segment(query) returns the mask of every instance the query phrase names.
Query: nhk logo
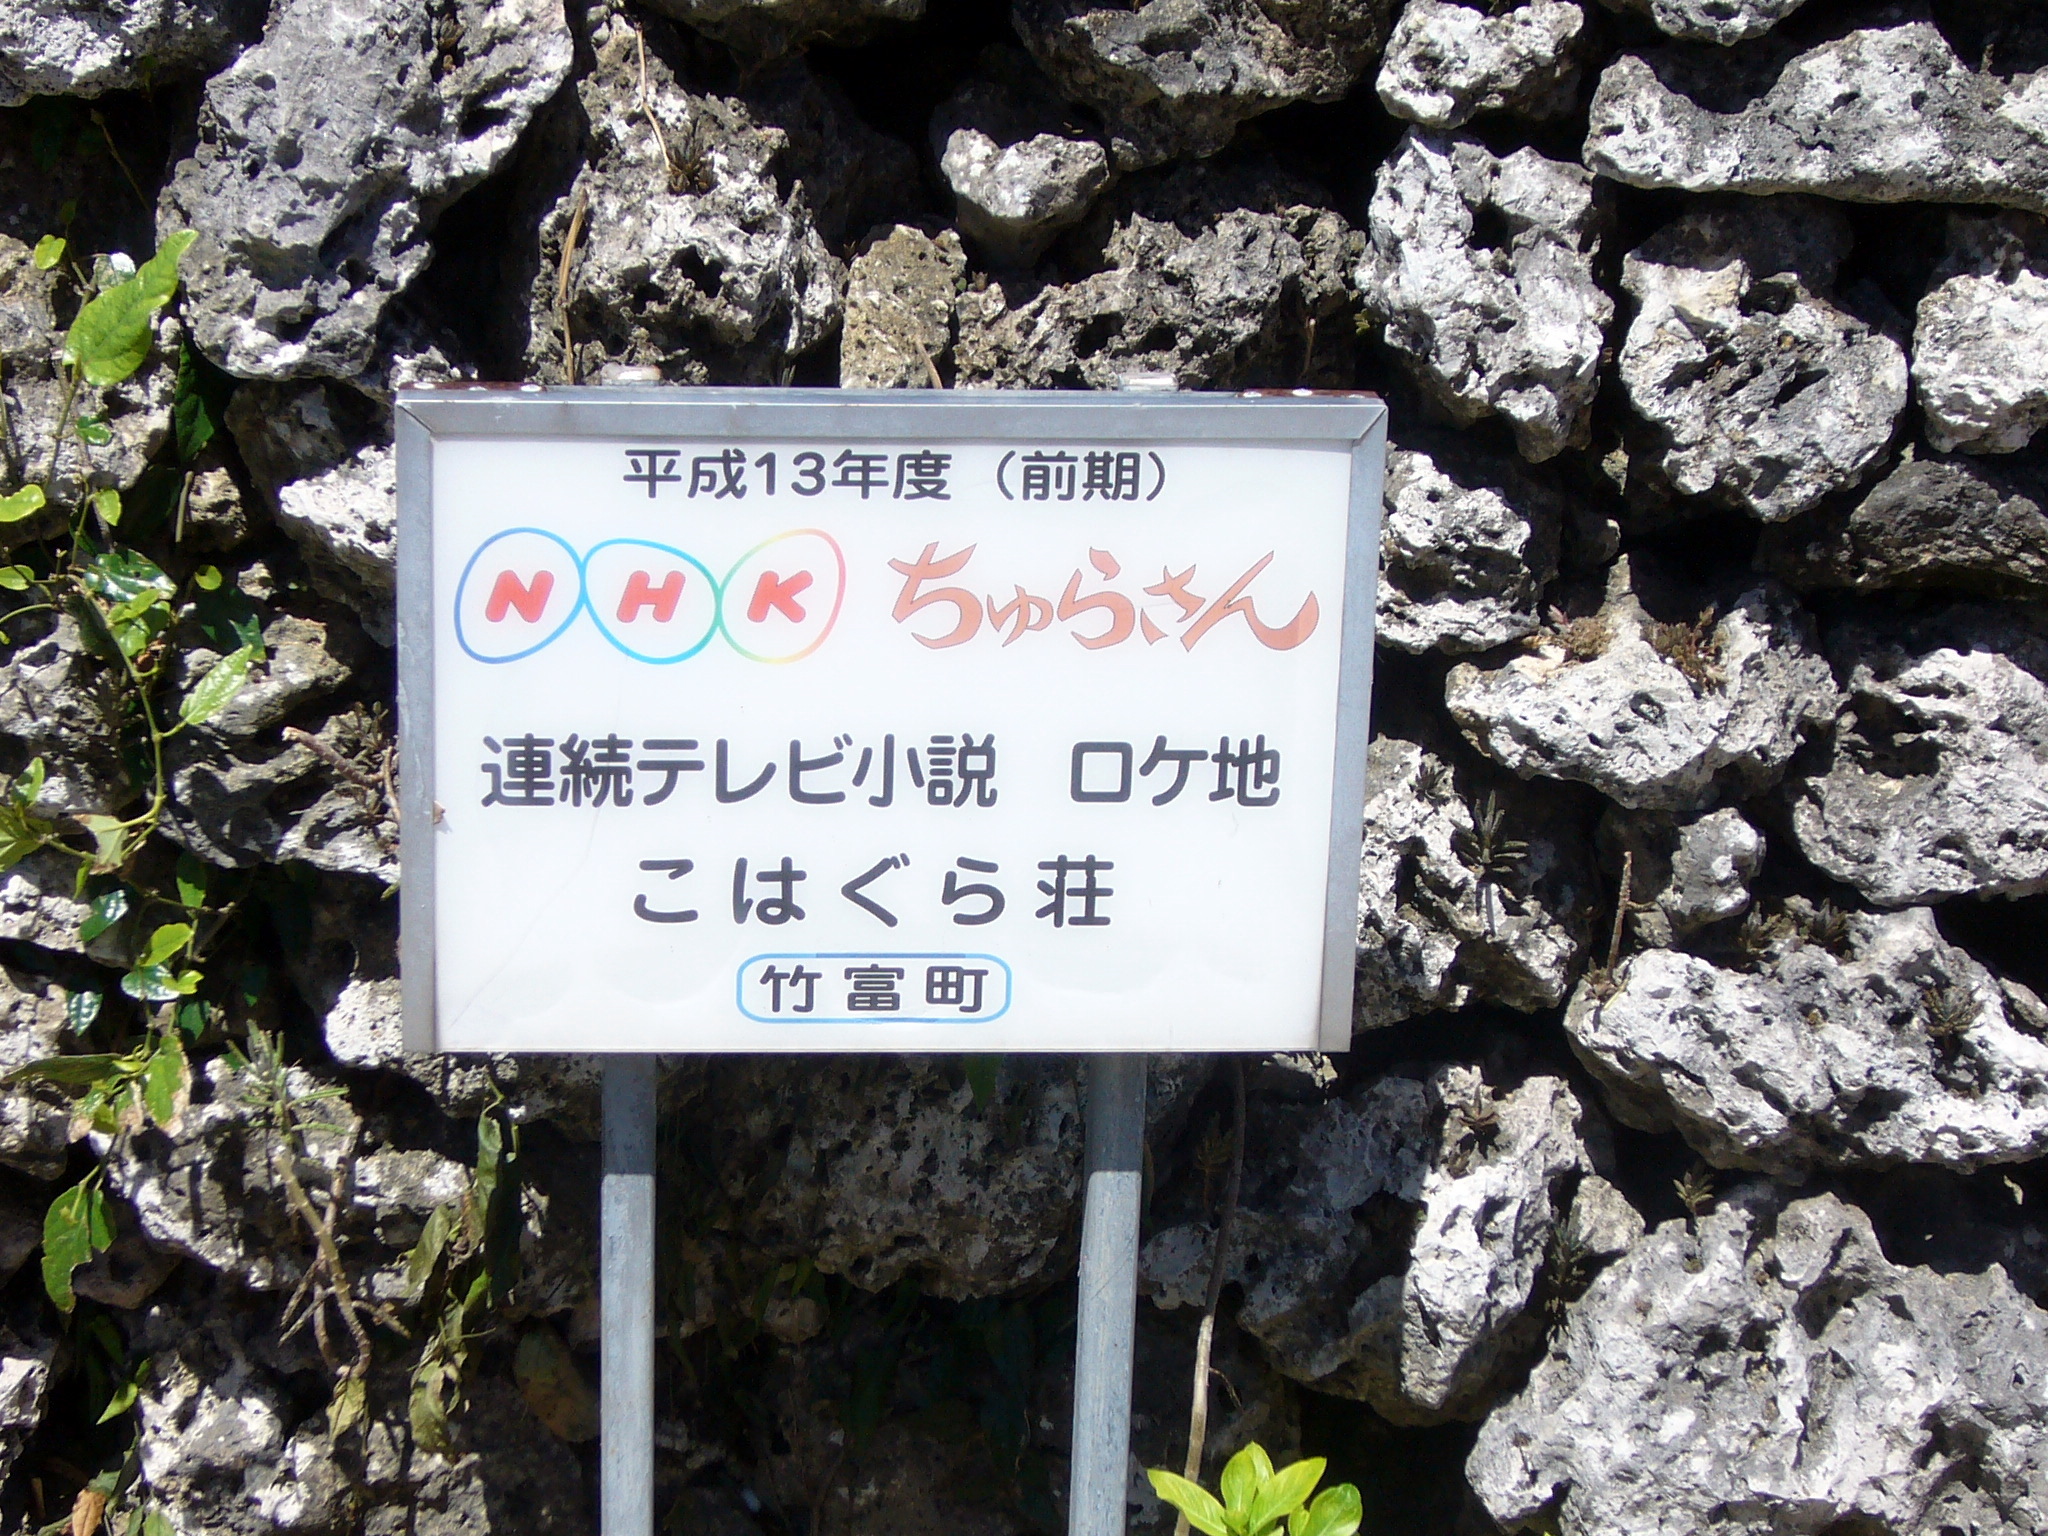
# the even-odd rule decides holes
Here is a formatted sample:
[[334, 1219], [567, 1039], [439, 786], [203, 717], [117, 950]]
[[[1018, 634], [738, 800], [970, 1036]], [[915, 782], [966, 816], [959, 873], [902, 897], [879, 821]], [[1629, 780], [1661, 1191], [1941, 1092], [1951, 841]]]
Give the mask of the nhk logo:
[[642, 663], [671, 664], [695, 656], [718, 634], [748, 659], [773, 663], [798, 661], [822, 645], [838, 617], [845, 590], [845, 559], [835, 540], [819, 529], [800, 529], [778, 534], [746, 553], [719, 579], [693, 555], [652, 541], [619, 539], [602, 542], [581, 557], [565, 539], [538, 528], [516, 528], [491, 537], [472, 555], [457, 585], [454, 616], [457, 641], [470, 657], [489, 664], [509, 663], [537, 653], [562, 635], [585, 612], [611, 645]]

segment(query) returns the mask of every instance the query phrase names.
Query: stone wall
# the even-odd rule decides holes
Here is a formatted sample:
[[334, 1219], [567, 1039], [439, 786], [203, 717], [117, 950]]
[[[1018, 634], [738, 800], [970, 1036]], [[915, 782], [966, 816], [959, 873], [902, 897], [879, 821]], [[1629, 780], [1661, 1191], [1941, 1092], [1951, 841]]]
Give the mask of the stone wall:
[[[158, 1024], [189, 1037], [190, 1102], [89, 1126], [61, 1081], [0, 1089], [0, 1506], [8, 1529], [63, 1524], [95, 1474], [123, 1533], [560, 1533], [593, 1528], [595, 1073], [587, 1061], [403, 1057], [398, 1042], [391, 778], [392, 390], [464, 378], [926, 388], [1099, 388], [1162, 371], [1184, 388], [1371, 387], [1392, 418], [1352, 1053], [1252, 1061], [1211, 1464], [1253, 1437], [1365, 1484], [1369, 1532], [2027, 1534], [2048, 1525], [2048, 763], [2048, 257], [2048, 15], [2026, 0], [268, 0], [0, 0], [0, 493], [45, 486], [45, 512], [0, 525], [0, 554], [35, 581], [93, 491], [123, 494], [121, 535], [179, 587], [158, 660], [171, 698], [251, 636], [263, 652], [228, 708], [166, 742], [161, 831], [116, 869], [42, 849], [0, 872], [0, 1066], [127, 1050]], [[664, 1086], [660, 1478], [664, 1529], [753, 1536], [1059, 1529], [1082, 1095], [1072, 1060], [677, 1059]], [[1147, 1465], [1180, 1463], [1193, 1338], [1231, 1147], [1231, 1065], [1162, 1057], [1153, 1074], [1137, 1440]], [[0, 622], [0, 775], [47, 774], [10, 803], [85, 850], [87, 818], [135, 816], [151, 785], [92, 613], [62, 606]], [[68, 402], [94, 426], [49, 443], [68, 406], [60, 346], [85, 282], [115, 282], [178, 229], [198, 232], [141, 369]], [[162, 898], [200, 880], [201, 1012], [121, 992]], [[109, 1229], [60, 1314], [35, 1258], [52, 1198], [85, 1178], [106, 1190]], [[450, 1356], [445, 1435], [419, 1409], [423, 1366]], [[492, 1293], [444, 1334], [458, 1254]], [[1134, 1480], [1135, 1528], [1168, 1523]]]

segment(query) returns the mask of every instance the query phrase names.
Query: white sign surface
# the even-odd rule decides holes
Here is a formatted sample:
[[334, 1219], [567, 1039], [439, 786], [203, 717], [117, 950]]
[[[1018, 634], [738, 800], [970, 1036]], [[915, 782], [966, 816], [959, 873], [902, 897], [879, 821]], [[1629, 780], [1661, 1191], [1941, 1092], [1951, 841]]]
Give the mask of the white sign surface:
[[1343, 1047], [1348, 1031], [1381, 409], [1367, 398], [824, 396], [812, 392], [552, 391], [532, 396], [439, 391], [402, 402], [401, 645], [408, 749], [405, 889], [409, 1040], [441, 1050], [1213, 1050]]

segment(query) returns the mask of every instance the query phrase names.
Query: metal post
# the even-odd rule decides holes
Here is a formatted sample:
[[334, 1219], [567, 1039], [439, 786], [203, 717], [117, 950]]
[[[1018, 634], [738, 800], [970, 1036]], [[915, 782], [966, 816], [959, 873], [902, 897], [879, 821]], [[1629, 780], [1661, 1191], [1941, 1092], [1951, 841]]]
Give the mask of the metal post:
[[1141, 1054], [1103, 1054], [1089, 1057], [1085, 1130], [1085, 1198], [1081, 1241], [1068, 1536], [1123, 1536], [1129, 1451], [1147, 1058]]
[[601, 1536], [653, 1536], [653, 1506], [656, 1057], [649, 1055], [607, 1055], [603, 1070], [603, 1163], [600, 1252], [602, 1402], [601, 1407]]

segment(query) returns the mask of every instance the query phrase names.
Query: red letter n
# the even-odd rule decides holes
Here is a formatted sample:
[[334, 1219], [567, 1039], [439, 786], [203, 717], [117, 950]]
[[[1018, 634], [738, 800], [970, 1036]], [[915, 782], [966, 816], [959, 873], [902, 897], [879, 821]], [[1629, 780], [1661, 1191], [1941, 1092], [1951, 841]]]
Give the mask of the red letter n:
[[529, 583], [524, 583], [509, 569], [499, 574], [485, 608], [485, 617], [488, 622], [498, 623], [503, 621], [509, 609], [516, 609], [522, 619], [529, 623], [537, 623], [544, 613], [554, 582], [553, 573], [546, 570], [538, 571]]
[[653, 607], [656, 622], [667, 623], [673, 618], [684, 587], [684, 573], [678, 569], [669, 572], [658, 587], [651, 584], [649, 573], [635, 570], [631, 575], [617, 609], [617, 619], [622, 622], [632, 622], [643, 608]]

